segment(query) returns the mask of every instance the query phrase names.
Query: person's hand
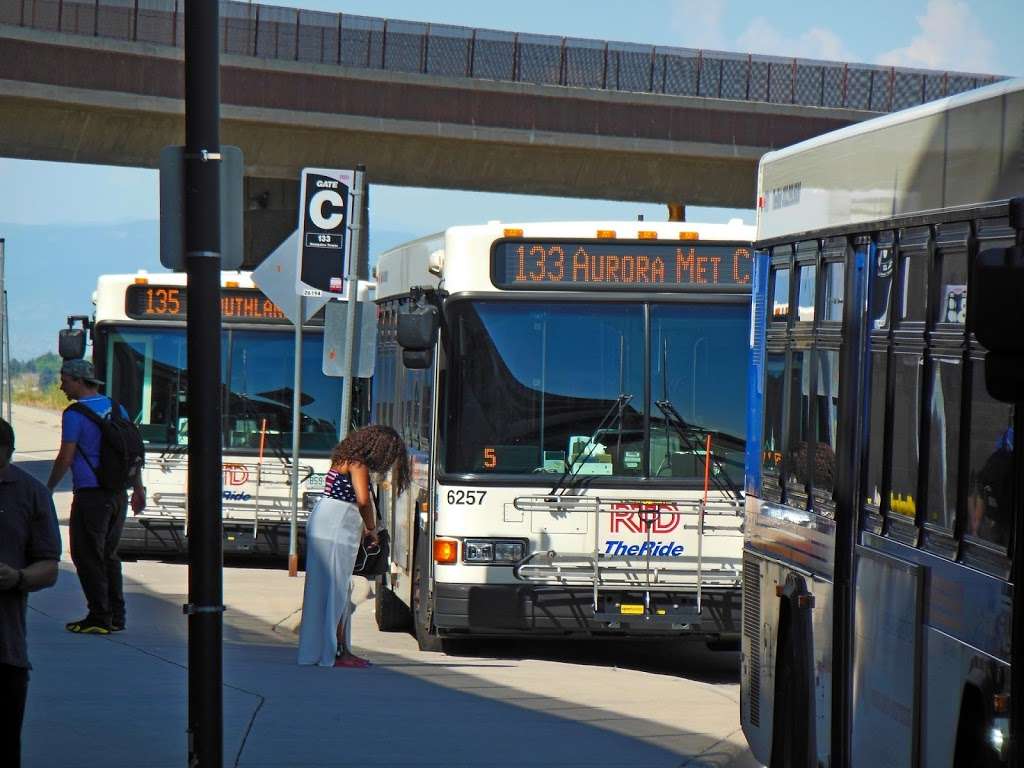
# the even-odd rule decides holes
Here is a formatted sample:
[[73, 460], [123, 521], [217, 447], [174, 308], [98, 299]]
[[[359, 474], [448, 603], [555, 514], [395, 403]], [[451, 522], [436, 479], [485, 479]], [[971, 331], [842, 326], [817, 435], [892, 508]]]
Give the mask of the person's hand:
[[14, 588], [17, 584], [19, 580], [18, 570], [11, 567], [4, 563], [0, 563], [0, 591], [6, 591]]
[[137, 515], [144, 511], [146, 507], [146, 498], [144, 489], [134, 489], [132, 494], [130, 503], [134, 514]]
[[364, 531], [364, 541], [367, 540], [374, 546], [379, 546], [379, 536], [377, 531], [374, 527], [374, 529]]

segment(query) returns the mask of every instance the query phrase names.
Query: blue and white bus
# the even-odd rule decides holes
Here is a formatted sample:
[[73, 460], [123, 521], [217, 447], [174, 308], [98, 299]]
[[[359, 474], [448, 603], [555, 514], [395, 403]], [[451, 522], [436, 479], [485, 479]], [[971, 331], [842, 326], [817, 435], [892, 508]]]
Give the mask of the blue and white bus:
[[1022, 512], [1020, 451], [1014, 448], [1014, 405], [994, 399], [986, 387], [985, 354], [967, 310], [978, 253], [1022, 243], [1024, 171], [1024, 80], [999, 84], [850, 127], [765, 156], [760, 164], [746, 486], [741, 694], [741, 723], [755, 757], [771, 766], [992, 766], [1009, 764], [1012, 656], [1011, 625], [1019, 621], [1012, 572]]

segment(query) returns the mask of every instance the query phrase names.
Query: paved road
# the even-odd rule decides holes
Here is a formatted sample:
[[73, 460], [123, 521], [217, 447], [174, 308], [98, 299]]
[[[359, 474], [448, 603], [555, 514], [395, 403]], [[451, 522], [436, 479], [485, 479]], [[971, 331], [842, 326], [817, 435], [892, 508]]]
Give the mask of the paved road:
[[[294, 662], [303, 581], [275, 568], [227, 567], [224, 572], [226, 612], [224, 638], [224, 742], [226, 766], [625, 766], [636, 767], [754, 766], [738, 726], [738, 656], [680, 643], [487, 642], [460, 657], [420, 652], [409, 634], [377, 632], [367, 583], [361, 581], [353, 629], [354, 645], [375, 663], [369, 671], [298, 668]], [[75, 636], [63, 631], [63, 623], [85, 612], [72, 564], [65, 558], [56, 588], [32, 595], [30, 603], [30, 650], [34, 665], [26, 727], [26, 766], [89, 765], [170, 767], [185, 765], [187, 626], [179, 606], [187, 600], [187, 565], [143, 560], [125, 564], [129, 629], [108, 638]], [[15, 414], [19, 462], [45, 477], [56, 440], [56, 416], [20, 407]]]

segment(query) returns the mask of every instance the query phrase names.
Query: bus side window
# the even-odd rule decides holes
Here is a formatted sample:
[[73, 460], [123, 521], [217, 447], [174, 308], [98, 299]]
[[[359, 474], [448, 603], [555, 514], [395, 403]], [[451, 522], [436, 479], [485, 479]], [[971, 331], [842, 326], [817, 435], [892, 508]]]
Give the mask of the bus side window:
[[788, 267], [772, 269], [772, 283], [771, 294], [772, 298], [770, 318], [772, 322], [788, 322], [790, 311], [790, 271]]
[[786, 479], [786, 504], [802, 508], [808, 508], [811, 482], [809, 447], [808, 443], [811, 439], [810, 420], [810, 413], [812, 401], [811, 384], [812, 369], [809, 360], [811, 354], [809, 350], [794, 350], [791, 354], [789, 401], [789, 417], [788, 432], [785, 442], [787, 453], [785, 465]]
[[843, 318], [845, 266], [844, 261], [832, 261], [826, 263], [824, 267], [825, 274], [824, 279], [823, 310], [822, 317], [824, 321], [841, 323]]
[[958, 222], [941, 226], [942, 246], [938, 251], [939, 295], [933, 313], [933, 323], [966, 326], [968, 269], [967, 264], [967, 245], [970, 234], [970, 224], [963, 222]]
[[901, 249], [899, 256], [899, 309], [898, 322], [924, 322], [926, 318], [926, 310], [928, 291], [928, 274], [929, 258], [928, 245], [930, 237], [929, 227], [916, 227], [901, 231], [900, 236]]
[[984, 362], [982, 358], [972, 358], [970, 362], [971, 387], [969, 421], [969, 452], [967, 484], [966, 518], [964, 522], [964, 533], [1002, 548], [1008, 547], [1013, 522], [1012, 513], [1014, 435], [1012, 427], [1014, 406], [991, 399], [985, 385]]
[[839, 351], [819, 349], [816, 354], [817, 358], [815, 410], [815, 451], [813, 459], [813, 482], [815, 493], [827, 502], [831, 502], [835, 485], [837, 434], [839, 407]]
[[936, 357], [931, 360], [928, 383], [929, 389], [926, 405], [929, 419], [928, 460], [926, 505], [928, 521], [953, 533], [958, 499], [958, 480], [962, 379], [962, 365], [959, 359], [947, 357]]
[[889, 457], [891, 463], [889, 475], [891, 483], [889, 510], [914, 520], [916, 516], [920, 450], [919, 441], [919, 415], [921, 411], [921, 353], [896, 352], [892, 357], [892, 375], [893, 387], [892, 436]]
[[813, 322], [815, 317], [817, 265], [812, 264], [803, 264], [798, 267], [798, 310], [797, 321], [802, 322]]
[[[762, 466], [765, 477], [776, 492], [781, 486], [779, 478], [782, 471], [784, 397], [785, 377], [785, 353], [780, 351], [769, 351], [765, 358], [764, 411]], [[782, 498], [775, 498], [776, 502]]]
[[888, 509], [887, 498], [884, 485], [884, 470], [885, 450], [891, 441], [887, 439], [886, 433], [889, 422], [887, 418], [887, 389], [888, 357], [886, 349], [872, 349], [870, 356], [871, 374], [869, 400], [869, 429], [866, 462], [867, 473], [865, 487], [865, 505], [877, 513], [885, 513]]
[[889, 328], [890, 318], [890, 311], [894, 273], [894, 252], [891, 244], [880, 239], [872, 271], [870, 295], [870, 330], [883, 330]]

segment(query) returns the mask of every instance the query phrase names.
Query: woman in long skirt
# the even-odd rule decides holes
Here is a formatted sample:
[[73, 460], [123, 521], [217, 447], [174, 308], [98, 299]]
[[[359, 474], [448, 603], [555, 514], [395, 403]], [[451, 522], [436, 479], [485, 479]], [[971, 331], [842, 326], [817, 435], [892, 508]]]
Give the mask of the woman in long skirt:
[[410, 475], [407, 449], [397, 432], [387, 426], [370, 426], [349, 434], [332, 452], [332, 466], [326, 477], [324, 494], [311, 512], [306, 526], [306, 573], [298, 655], [298, 664], [341, 667], [367, 667], [369, 662], [351, 653], [349, 618], [354, 607], [351, 602], [351, 578], [360, 542], [364, 535], [376, 543], [377, 527], [370, 491], [370, 473], [392, 472], [392, 481], [399, 494], [408, 487]]

